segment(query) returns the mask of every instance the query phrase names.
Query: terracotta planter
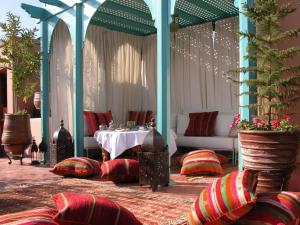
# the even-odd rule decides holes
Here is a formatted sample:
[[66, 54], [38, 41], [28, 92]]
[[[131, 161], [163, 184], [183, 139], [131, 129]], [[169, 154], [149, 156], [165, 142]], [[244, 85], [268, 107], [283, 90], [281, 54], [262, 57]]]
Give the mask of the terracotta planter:
[[32, 142], [32, 138], [30, 124], [30, 117], [28, 114], [24, 115], [5, 114], [4, 119], [4, 123], [2, 137], [2, 143], [5, 147], [5, 151], [10, 152], [15, 155], [23, 154], [25, 150]]
[[297, 153], [299, 145], [299, 133], [297, 132], [292, 134], [287, 132], [265, 131], [239, 131], [242, 155], [245, 168], [259, 171], [258, 180], [257, 192], [265, 192], [283, 190], [287, 188], [288, 181], [295, 166]]
[[40, 92], [35, 92], [34, 95], [34, 105], [36, 109], [40, 109], [41, 107], [41, 97]]

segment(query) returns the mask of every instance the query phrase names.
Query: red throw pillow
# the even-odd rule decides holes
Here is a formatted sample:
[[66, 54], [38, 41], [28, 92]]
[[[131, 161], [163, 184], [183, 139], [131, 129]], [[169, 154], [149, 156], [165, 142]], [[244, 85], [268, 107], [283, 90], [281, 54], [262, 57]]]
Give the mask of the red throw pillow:
[[263, 193], [259, 194], [257, 200], [256, 204], [251, 211], [241, 218], [236, 224], [237, 225], [247, 224], [256, 225], [295, 225], [299, 224], [300, 216], [300, 193], [286, 192], [282, 192], [278, 193]]
[[113, 122], [113, 118], [111, 110], [110, 110], [106, 112], [104, 112], [104, 115], [107, 122], [107, 126], [109, 126], [109, 124], [112, 120]]
[[223, 174], [223, 170], [221, 166], [220, 162], [217, 156], [214, 151], [208, 150], [200, 150], [202, 151], [198, 151], [192, 152], [187, 154], [183, 161], [181, 171], [180, 173], [183, 175], [198, 175], [211, 174], [218, 175]]
[[136, 111], [129, 111], [129, 121], [135, 121], [137, 124], [138, 116], [138, 112]]
[[88, 177], [94, 175], [100, 174], [101, 170], [100, 171], [100, 166], [98, 161], [94, 160], [84, 157], [72, 157], [74, 158], [69, 158], [62, 161], [56, 164], [52, 170], [49, 171], [57, 175], [65, 176], [80, 177], [78, 178], [84, 177]]
[[93, 112], [84, 111], [84, 118], [86, 122], [87, 128], [88, 136], [93, 136], [94, 134], [98, 129], [99, 125], [98, 123], [98, 119], [96, 117], [95, 113]]
[[137, 123], [137, 125], [144, 125], [146, 121], [146, 112], [144, 111], [140, 111], [142, 112], [139, 112]]
[[108, 124], [106, 119], [104, 113], [95, 113], [96, 117], [97, 117], [98, 125], [106, 125], [107, 127]]
[[189, 224], [198, 225], [204, 224], [209, 225], [218, 225], [222, 224], [227, 225], [232, 224], [240, 218], [248, 213], [256, 203], [255, 190], [257, 182], [257, 173], [249, 170], [245, 170], [241, 172], [236, 171], [216, 180], [203, 190], [194, 202], [188, 215]]
[[186, 129], [185, 136], [212, 136], [214, 131], [215, 124], [218, 113], [218, 111], [214, 111], [212, 112], [192, 113], [189, 114], [189, 119], [190, 117], [188, 128]]
[[0, 216], [0, 224], [23, 225], [57, 225], [57, 223], [53, 220], [53, 216], [57, 215], [57, 211], [53, 209], [50, 209], [45, 207], [43, 208], [37, 208], [20, 212]]
[[106, 198], [100, 196], [96, 196], [88, 194], [81, 194], [71, 193], [65, 192], [67, 193], [60, 193], [53, 196], [52, 197], [56, 205], [58, 212], [53, 219], [60, 224], [69, 225], [79, 224], [84, 225], [130, 225], [140, 225], [142, 224], [130, 211], [114, 202]]
[[102, 178], [108, 180], [112, 181], [116, 183], [129, 182], [134, 182], [138, 181], [139, 177], [139, 163], [137, 160], [127, 159], [113, 159], [115, 160], [111, 160], [103, 162], [101, 166]]
[[149, 110], [150, 111], [147, 111], [146, 115], [146, 119], [145, 123], [150, 123], [152, 118], [153, 118], [153, 112]]

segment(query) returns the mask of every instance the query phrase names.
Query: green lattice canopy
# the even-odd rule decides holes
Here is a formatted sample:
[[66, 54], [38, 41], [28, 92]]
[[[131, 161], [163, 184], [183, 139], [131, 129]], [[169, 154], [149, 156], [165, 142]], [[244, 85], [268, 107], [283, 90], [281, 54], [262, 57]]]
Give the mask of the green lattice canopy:
[[[123, 32], [141, 36], [145, 36], [156, 32], [150, 10], [143, 0], [106, 0], [97, 11], [91, 20], [91, 24], [101, 26], [109, 29]], [[176, 20], [180, 28], [222, 19], [239, 15], [238, 14], [238, 9], [234, 7], [234, 0], [177, 0], [175, 10]]]

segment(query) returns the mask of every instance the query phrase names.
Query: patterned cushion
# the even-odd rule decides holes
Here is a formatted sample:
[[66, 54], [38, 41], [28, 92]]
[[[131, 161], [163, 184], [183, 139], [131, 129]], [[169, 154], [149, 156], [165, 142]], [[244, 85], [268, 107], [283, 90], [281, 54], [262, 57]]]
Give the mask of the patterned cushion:
[[87, 135], [89, 136], [93, 136], [96, 131], [97, 131], [99, 126], [97, 117], [96, 116], [94, 112], [92, 112], [84, 111], [84, 117], [87, 127]]
[[146, 112], [144, 111], [140, 111], [138, 116], [137, 125], [144, 125], [146, 121]]
[[53, 169], [49, 171], [55, 174], [64, 176], [83, 177], [88, 177], [94, 175], [96, 175], [100, 173], [100, 166], [98, 161], [94, 160], [84, 157], [75, 157], [67, 159], [66, 159], [62, 161], [55, 165]]
[[95, 113], [95, 114], [97, 118], [98, 125], [106, 125], [107, 127], [108, 123], [105, 117], [104, 113]]
[[57, 225], [57, 223], [53, 220], [53, 216], [58, 212], [56, 210], [47, 208], [36, 208], [31, 210], [23, 211], [18, 213], [14, 213], [0, 216], [0, 224], [13, 225]]
[[[192, 151], [181, 156], [180, 163], [181, 166], [183, 163], [184, 158], [188, 156], [200, 153], [202, 153], [200, 152], [205, 150], [196, 150]], [[229, 162], [229, 158], [221, 154], [215, 153], [220, 162], [221, 165], [226, 163]], [[207, 151], [211, 151], [213, 150], [209, 150]]]
[[138, 221], [136, 217], [128, 210], [124, 208], [116, 203], [106, 198], [99, 196], [95, 196], [87, 194], [65, 193], [60, 193], [53, 196], [53, 199], [57, 207], [58, 212], [54, 219], [59, 223], [74, 225], [76, 224], [89, 225], [141, 225], [142, 223]]
[[252, 209], [249, 213], [242, 217], [236, 224], [237, 225], [249, 224], [250, 225], [296, 225], [299, 223], [300, 213], [300, 193], [286, 192], [279, 193], [263, 193], [258, 196], [256, 205]]
[[249, 170], [245, 170], [241, 172], [236, 171], [216, 180], [203, 190], [194, 202], [188, 215], [188, 220], [190, 225], [198, 225], [202, 224], [209, 225], [226, 225], [231, 224], [236, 221], [250, 211], [255, 204], [256, 198], [254, 195], [257, 182], [257, 174], [254, 172]]
[[214, 131], [215, 124], [218, 113], [218, 111], [214, 111], [212, 112], [192, 113], [189, 114], [189, 119], [190, 117], [188, 128], [186, 129], [185, 136], [212, 136]]
[[129, 111], [129, 121], [135, 121], [137, 124], [138, 116], [138, 112], [136, 111]]
[[210, 174], [214, 174], [218, 175], [223, 174], [223, 170], [221, 166], [220, 162], [217, 156], [214, 151], [208, 150], [202, 150], [200, 151], [199, 151], [188, 153], [186, 157], [184, 158], [181, 170], [181, 174], [184, 175], [193, 175]]
[[111, 110], [110, 110], [106, 112], [104, 112], [104, 115], [107, 122], [107, 124], [108, 126], [110, 122], [113, 121], [113, 118]]
[[138, 181], [139, 177], [139, 163], [137, 160], [127, 159], [113, 159], [115, 160], [106, 161], [102, 163], [101, 168], [102, 174], [102, 178], [108, 180], [112, 181], [116, 183], [129, 182], [134, 182]]

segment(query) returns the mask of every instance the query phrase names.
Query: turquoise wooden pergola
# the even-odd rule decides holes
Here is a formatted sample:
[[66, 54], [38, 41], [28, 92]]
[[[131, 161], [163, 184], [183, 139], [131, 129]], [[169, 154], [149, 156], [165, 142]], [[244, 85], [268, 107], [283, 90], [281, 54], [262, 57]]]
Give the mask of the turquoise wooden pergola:
[[[208, 22], [212, 22], [229, 17], [235, 16], [239, 16], [239, 31], [244, 32], [256, 29], [247, 18], [243, 15], [243, 4], [252, 5], [254, 0], [147, 0], [38, 0], [46, 5], [43, 8], [22, 3], [21, 7], [29, 13], [32, 17], [40, 20], [41, 27], [40, 30], [41, 50], [42, 54], [41, 63], [41, 81], [42, 103], [41, 109], [42, 125], [41, 131], [43, 141], [50, 147], [49, 138], [49, 62], [50, 46], [53, 32], [57, 23], [62, 20], [66, 23], [70, 31], [74, 52], [73, 96], [74, 132], [75, 156], [83, 156], [83, 135], [84, 131], [83, 112], [83, 49], [85, 37], [89, 24], [101, 26], [114, 30], [141, 36], [157, 33], [157, 128], [162, 134], [167, 143], [169, 138], [170, 118], [170, 24], [178, 26], [179, 28]], [[245, 56], [248, 39], [240, 39], [240, 67], [249, 67], [250, 61]], [[256, 101], [256, 99], [244, 95], [240, 97], [240, 106], [244, 106]], [[240, 107], [241, 118], [249, 121], [252, 114], [247, 108]], [[243, 73], [240, 76], [240, 80], [251, 79], [255, 74]], [[247, 92], [249, 87], [244, 84], [240, 86], [240, 92]], [[242, 161], [239, 159], [239, 165], [242, 169]]]

